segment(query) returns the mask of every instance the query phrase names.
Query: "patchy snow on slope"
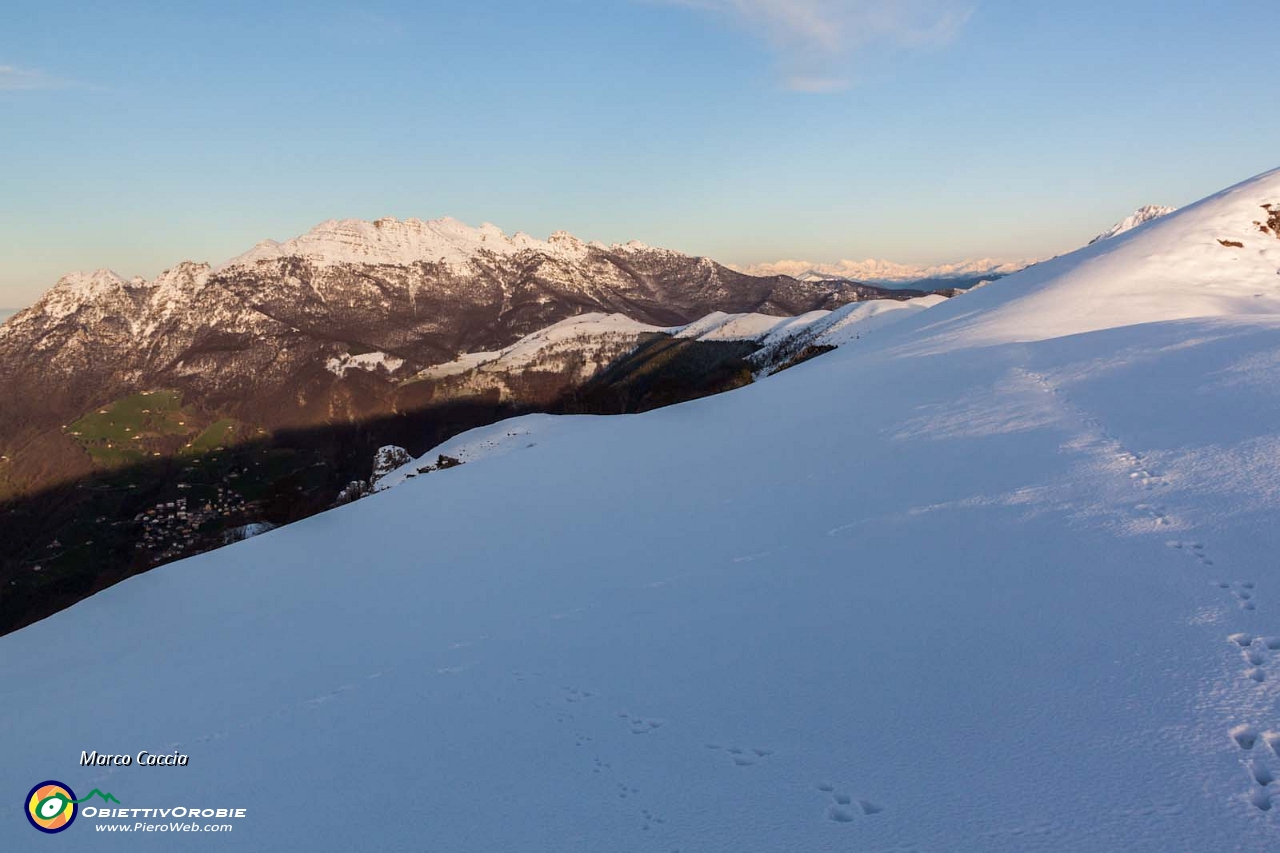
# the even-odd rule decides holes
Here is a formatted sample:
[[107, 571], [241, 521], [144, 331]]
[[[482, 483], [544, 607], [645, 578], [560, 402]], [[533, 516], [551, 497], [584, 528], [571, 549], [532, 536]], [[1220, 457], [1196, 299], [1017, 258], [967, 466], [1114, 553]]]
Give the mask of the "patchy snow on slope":
[[805, 327], [831, 312], [820, 310], [793, 317], [781, 317], [756, 313], [730, 314], [723, 312], [714, 312], [688, 325], [664, 330], [676, 337], [706, 341], [730, 341], [751, 340], [762, 341], [779, 334], [785, 334], [790, 330]]
[[540, 353], [549, 347], [586, 338], [597, 338], [612, 334], [635, 336], [659, 331], [658, 327], [650, 326], [633, 320], [621, 314], [588, 313], [569, 318], [525, 337], [502, 351], [497, 360], [507, 366], [523, 364], [535, 359]]
[[[0, 641], [0, 674], [9, 738], [3, 772], [13, 791], [49, 778], [113, 793], [125, 807], [205, 805], [249, 808], [234, 830], [235, 849], [623, 851], [1260, 851], [1274, 848], [1280, 817], [1280, 427], [1280, 325], [1272, 237], [1245, 227], [1280, 191], [1274, 172], [1121, 236], [924, 310], [909, 311], [862, 341], [730, 393], [633, 416], [524, 419], [471, 432], [442, 446], [473, 460], [262, 536], [135, 577]], [[105, 833], [84, 816], [58, 840], [66, 850], [210, 850], [200, 833]], [[80, 749], [180, 751], [192, 757], [180, 773], [78, 766]], [[271, 806], [281, 791], [324, 792], [331, 802], [287, 821]], [[0, 823], [0, 848], [34, 849], [32, 828], [16, 818]]]
[[574, 381], [583, 381], [637, 344], [643, 336], [663, 330], [633, 320], [621, 314], [606, 314], [597, 312], [574, 316], [527, 335], [501, 351], [464, 354], [449, 362], [427, 368], [414, 376], [414, 380], [440, 381], [469, 376], [463, 381], [476, 392], [495, 384], [502, 385], [508, 376], [532, 369], [559, 370], [570, 364], [575, 366]]
[[324, 368], [340, 377], [345, 377], [350, 370], [361, 370], [371, 372], [386, 372], [393, 373], [404, 365], [404, 360], [398, 357], [378, 351], [354, 355], [344, 353], [326, 360]]
[[874, 300], [850, 304], [829, 312], [814, 312], [805, 316], [804, 321], [780, 324], [771, 332], [758, 339], [762, 344], [762, 348], [751, 356], [751, 361], [762, 366], [759, 372], [764, 374], [786, 364], [809, 346], [842, 346], [859, 339], [863, 335], [905, 319], [915, 313], [947, 301], [947, 297], [932, 294], [908, 300]]
[[483, 352], [466, 353], [459, 356], [451, 361], [429, 367], [415, 375], [414, 379], [433, 380], [442, 379], [463, 374], [495, 360], [502, 355], [502, 351], [481, 351]]

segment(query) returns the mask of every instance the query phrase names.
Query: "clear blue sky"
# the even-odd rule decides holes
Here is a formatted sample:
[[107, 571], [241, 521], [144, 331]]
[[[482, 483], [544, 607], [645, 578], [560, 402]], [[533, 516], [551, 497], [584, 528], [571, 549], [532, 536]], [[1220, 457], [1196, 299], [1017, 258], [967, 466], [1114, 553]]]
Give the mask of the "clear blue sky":
[[102, 267], [148, 276], [185, 258], [220, 261], [267, 237], [284, 240], [329, 217], [451, 217], [544, 235], [562, 227], [590, 240], [641, 240], [731, 262], [882, 257], [904, 262], [935, 262], [976, 256], [1033, 257], [1069, 249], [1143, 203], [1183, 204], [1280, 163], [1280, 124], [1275, 74], [1280, 5], [1272, 2], [1028, 2], [1024, 0], [604, 0], [378, 3], [63, 3], [6, 0], [0, 49], [0, 306], [28, 304], [67, 270]]

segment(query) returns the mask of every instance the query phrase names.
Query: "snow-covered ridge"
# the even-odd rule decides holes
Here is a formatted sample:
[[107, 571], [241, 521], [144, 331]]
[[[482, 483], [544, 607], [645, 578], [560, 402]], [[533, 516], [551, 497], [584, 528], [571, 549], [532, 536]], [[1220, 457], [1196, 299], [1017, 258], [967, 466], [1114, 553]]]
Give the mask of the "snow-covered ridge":
[[[731, 314], [715, 312], [684, 326], [661, 328], [642, 324], [619, 314], [582, 314], [527, 336], [503, 351], [470, 353], [420, 372], [414, 379], [440, 381], [475, 371], [497, 375], [514, 374], [567, 349], [586, 362], [579, 379], [584, 380], [618, 354], [618, 349], [609, 345], [625, 338], [636, 343], [644, 334], [661, 333], [697, 341], [756, 341], [762, 348], [750, 358], [760, 366], [760, 377], [803, 348], [814, 345], [839, 347], [861, 336], [949, 300], [945, 296], [931, 295], [908, 300], [874, 300], [846, 305], [834, 311], [815, 311], [790, 318], [751, 313]], [[555, 430], [568, 419], [546, 415], [531, 415], [472, 430], [377, 478], [379, 492], [403, 482], [423, 466], [429, 465], [441, 454], [466, 462], [509, 451], [530, 433], [530, 424], [541, 430]]]
[[1147, 205], [1140, 208], [1091, 240], [1091, 244], [1114, 237], [1131, 230], [1145, 223], [1175, 212], [1177, 208], [1157, 205]]
[[1254, 322], [1280, 321], [1280, 239], [1262, 227], [1270, 209], [1280, 205], [1280, 172], [1278, 168], [1121, 234], [1042, 263], [967, 295], [961, 304], [943, 305], [931, 317], [932, 331], [916, 345], [945, 347], [983, 345], [999, 342], [1034, 341], [1138, 324], [1193, 318], [1249, 317]]
[[[599, 368], [606, 365], [595, 356], [616, 357], [618, 341], [637, 343], [646, 334], [663, 333], [677, 338], [709, 342], [732, 341], [756, 341], [766, 348], [803, 337], [805, 343], [838, 345], [854, 338], [852, 327], [864, 324], [866, 330], [884, 323], [889, 314], [900, 309], [923, 309], [947, 300], [937, 295], [908, 300], [874, 300], [850, 304], [834, 311], [818, 310], [797, 316], [783, 317], [754, 313], [731, 314], [717, 311], [684, 326], [660, 327], [640, 323], [621, 314], [589, 313], [572, 317], [526, 336], [503, 350], [466, 353], [449, 362], [429, 367], [416, 375], [415, 380], [440, 381], [474, 371], [511, 374], [545, 362], [559, 353], [568, 353], [585, 361], [584, 368]], [[330, 360], [330, 370], [337, 368], [336, 360]]]
[[691, 324], [661, 330], [676, 337], [707, 341], [756, 341], [767, 351], [784, 343], [794, 343], [838, 346], [851, 340], [860, 334], [911, 314], [947, 301], [947, 297], [935, 294], [908, 300], [882, 299], [851, 303], [833, 311], [819, 310], [792, 317], [779, 317], [754, 313], [736, 314], [714, 312]]
[[903, 264], [881, 259], [854, 260], [844, 259], [834, 263], [817, 263], [803, 260], [789, 259], [736, 268], [747, 274], [761, 276], [785, 275], [802, 280], [844, 279], [874, 284], [900, 284], [931, 279], [964, 278], [1007, 275], [1027, 267], [1033, 261], [988, 259], [984, 258], [927, 266]]
[[486, 255], [507, 257], [528, 251], [570, 261], [582, 260], [590, 248], [629, 252], [655, 250], [637, 241], [609, 246], [594, 242], [588, 244], [566, 231], [556, 231], [545, 242], [520, 231], [510, 236], [491, 222], [474, 227], [449, 217], [426, 221], [413, 218], [402, 220], [388, 217], [370, 221], [356, 219], [330, 220], [319, 224], [303, 235], [281, 242], [268, 240], [219, 266], [219, 270], [236, 266], [251, 266], [257, 262], [285, 257], [299, 257], [321, 264], [383, 264], [404, 265], [422, 262], [445, 264], [454, 268], [464, 267], [476, 258]]
[[[108, 268], [85, 272], [73, 272], [63, 276], [35, 305], [29, 318], [40, 314], [56, 319], [68, 316], [89, 304], [99, 304], [105, 308], [118, 307], [117, 300], [124, 299], [146, 308], [147, 312], [163, 316], [187, 303], [193, 292], [205, 286], [211, 269], [208, 264], [186, 261], [165, 270], [149, 281], [140, 276], [126, 279]], [[135, 312], [128, 312], [126, 319], [135, 320]]]
[[829, 314], [829, 311], [819, 310], [795, 317], [780, 317], [755, 313], [729, 314], [722, 312], [714, 312], [688, 325], [664, 330], [676, 337], [706, 341], [763, 340], [773, 335], [784, 334], [789, 330], [807, 326], [816, 320]]
[[418, 374], [415, 379], [437, 381], [475, 370], [505, 373], [519, 371], [543, 359], [550, 353], [564, 349], [571, 349], [575, 355], [589, 359], [595, 347], [588, 342], [612, 338], [638, 339], [641, 335], [663, 331], [659, 327], [643, 324], [620, 314], [606, 314], [594, 312], [572, 317], [525, 336], [510, 346], [498, 351], [466, 353], [451, 361], [430, 367]]

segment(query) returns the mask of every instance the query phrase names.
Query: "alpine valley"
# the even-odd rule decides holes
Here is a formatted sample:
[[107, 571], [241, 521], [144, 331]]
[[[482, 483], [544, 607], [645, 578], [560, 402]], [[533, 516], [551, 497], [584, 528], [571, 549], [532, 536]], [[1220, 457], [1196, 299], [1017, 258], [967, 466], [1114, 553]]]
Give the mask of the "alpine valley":
[[220, 266], [183, 262], [148, 281], [103, 270], [66, 275], [35, 304], [0, 325], [0, 400], [0, 464], [0, 633], [22, 626], [141, 570], [309, 515], [372, 490], [377, 459], [415, 456], [459, 432], [525, 412], [632, 413], [729, 389], [829, 349], [856, 304], [915, 307], [958, 291], [874, 285], [837, 277], [744, 274], [705, 258], [639, 244], [586, 243], [562, 231], [545, 240], [451, 220], [330, 220], [287, 242], [266, 241]]

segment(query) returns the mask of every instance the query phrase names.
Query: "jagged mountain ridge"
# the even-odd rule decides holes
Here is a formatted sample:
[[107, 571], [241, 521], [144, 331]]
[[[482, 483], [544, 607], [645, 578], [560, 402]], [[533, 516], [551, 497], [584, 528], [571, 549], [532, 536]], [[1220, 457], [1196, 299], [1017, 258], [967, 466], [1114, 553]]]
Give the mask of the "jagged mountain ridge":
[[25, 402], [0, 414], [0, 452], [13, 451], [44, 430], [102, 402], [144, 388], [173, 387], [244, 419], [287, 425], [356, 417], [385, 404], [389, 385], [381, 371], [350, 371], [341, 377], [325, 369], [326, 361], [380, 351], [410, 373], [469, 352], [498, 349], [570, 316], [595, 311], [624, 314], [639, 322], [665, 326], [687, 323], [715, 310], [791, 315], [885, 295], [880, 289], [837, 282], [801, 282], [785, 276], [751, 277], [711, 261], [637, 243], [607, 246], [559, 233], [542, 242], [521, 234], [508, 237], [492, 225], [471, 228], [455, 221], [384, 220], [327, 222], [285, 243], [266, 242], [219, 267], [186, 261], [150, 281], [123, 278], [107, 270], [67, 275], [39, 301], [0, 328], [0, 393]]
[[[912, 294], [846, 284], [743, 275], [711, 261], [636, 243], [604, 247], [559, 233], [544, 241], [453, 221], [331, 221], [285, 243], [266, 242], [223, 265], [183, 262], [149, 281], [103, 270], [66, 275], [38, 302], [0, 327], [0, 398], [14, 403], [0, 408], [0, 580], [10, 593], [0, 604], [0, 631], [38, 617], [137, 571], [217, 545], [246, 525], [286, 523], [330, 507], [345, 482], [366, 477], [373, 448], [397, 443], [416, 453], [463, 430], [528, 411], [595, 413], [645, 410], [750, 383], [755, 342], [679, 340], [648, 330], [683, 325], [715, 312], [787, 315], [831, 309], [880, 295], [903, 299]], [[422, 372], [467, 354], [499, 351], [523, 341], [540, 356], [458, 376], [422, 377]], [[556, 343], [538, 334], [591, 313], [623, 315], [634, 328]], [[628, 363], [599, 379], [595, 374], [624, 357]]]

